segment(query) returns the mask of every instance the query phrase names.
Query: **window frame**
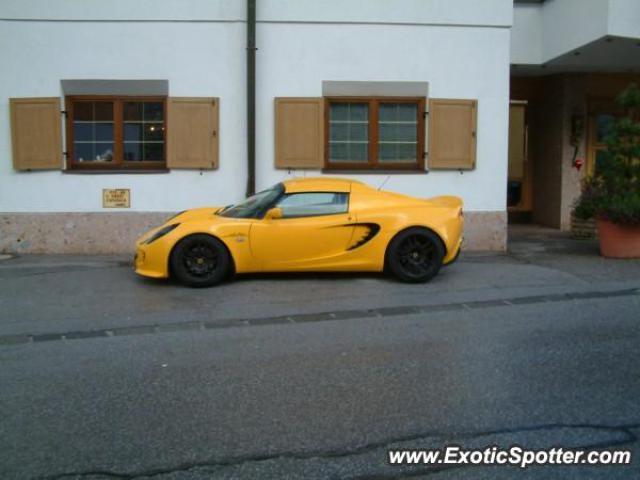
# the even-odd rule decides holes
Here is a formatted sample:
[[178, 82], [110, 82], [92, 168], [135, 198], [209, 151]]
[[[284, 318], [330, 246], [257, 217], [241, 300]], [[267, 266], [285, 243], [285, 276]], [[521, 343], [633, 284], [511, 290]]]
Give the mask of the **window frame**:
[[[111, 171], [167, 170], [167, 141], [168, 135], [167, 96], [152, 96], [102, 95], [71, 95], [65, 97], [65, 108], [66, 114], [65, 131], [66, 137], [65, 170]], [[113, 142], [114, 146], [114, 158], [112, 162], [97, 161], [79, 162], [74, 160], [73, 139], [74, 104], [83, 101], [113, 101], [114, 118], [113, 122], [114, 128]], [[132, 101], [163, 103], [163, 122], [164, 128], [163, 161], [124, 161], [124, 132], [123, 103]]]
[[274, 201], [271, 208], [279, 208], [278, 206], [279, 202], [285, 198], [297, 195], [322, 194], [346, 195], [346, 210], [343, 212], [321, 213], [304, 215], [285, 216], [283, 211], [283, 217], [277, 220], [308, 218], [350, 214], [350, 192], [339, 191], [341, 192], [333, 191], [310, 191], [292, 192], [288, 193], [285, 191]]
[[586, 133], [586, 171], [588, 175], [595, 175], [597, 155], [600, 151], [606, 151], [607, 147], [606, 143], [597, 141], [597, 116], [603, 114], [608, 114], [613, 116], [615, 121], [624, 115], [624, 111], [615, 101], [615, 99], [607, 97], [589, 97], [588, 102]]
[[[425, 146], [426, 132], [425, 128], [426, 106], [426, 97], [382, 96], [344, 96], [342, 97], [324, 97], [324, 131], [324, 144], [325, 148], [324, 163], [324, 169], [329, 171], [334, 170], [368, 170], [391, 171], [396, 170], [423, 171], [425, 167]], [[380, 162], [378, 158], [378, 133], [379, 129], [378, 114], [380, 103], [405, 103], [416, 104], [418, 108], [416, 162]], [[369, 103], [368, 148], [368, 162], [330, 162], [330, 106], [335, 103]]]

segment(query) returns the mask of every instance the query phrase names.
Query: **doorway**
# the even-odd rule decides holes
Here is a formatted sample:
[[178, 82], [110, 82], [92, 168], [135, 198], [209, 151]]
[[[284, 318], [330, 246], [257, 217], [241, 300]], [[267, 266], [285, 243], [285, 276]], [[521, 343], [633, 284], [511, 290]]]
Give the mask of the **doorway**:
[[528, 122], [527, 101], [511, 100], [509, 110], [508, 168], [507, 189], [507, 204], [509, 223], [527, 223], [531, 221], [533, 205], [533, 192], [532, 183], [533, 165], [528, 152]]

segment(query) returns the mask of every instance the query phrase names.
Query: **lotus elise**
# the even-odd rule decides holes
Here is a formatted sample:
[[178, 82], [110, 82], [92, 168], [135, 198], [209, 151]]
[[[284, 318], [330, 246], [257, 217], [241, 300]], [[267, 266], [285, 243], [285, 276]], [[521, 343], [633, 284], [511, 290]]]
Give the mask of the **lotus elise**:
[[375, 189], [355, 180], [322, 177], [286, 180], [235, 205], [187, 210], [169, 219], [166, 223], [142, 236], [136, 243], [135, 271], [140, 275], [157, 278], [173, 277], [184, 284], [197, 287], [214, 285], [236, 273], [258, 272], [331, 271], [389, 272], [404, 282], [426, 282], [435, 276], [441, 267], [454, 261], [460, 252], [463, 223], [462, 200], [452, 195], [423, 199]]

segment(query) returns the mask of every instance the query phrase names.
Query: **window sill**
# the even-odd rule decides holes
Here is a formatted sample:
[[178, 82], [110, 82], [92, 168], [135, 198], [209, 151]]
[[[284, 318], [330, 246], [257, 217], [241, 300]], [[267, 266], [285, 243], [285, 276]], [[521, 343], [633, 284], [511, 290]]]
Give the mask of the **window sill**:
[[332, 168], [324, 168], [320, 171], [323, 173], [340, 174], [350, 174], [373, 175], [405, 174], [406, 175], [421, 175], [428, 174], [429, 170], [415, 169], [354, 169]]
[[170, 169], [66, 169], [61, 171], [64, 174], [94, 175], [111, 174], [165, 174], [170, 173]]

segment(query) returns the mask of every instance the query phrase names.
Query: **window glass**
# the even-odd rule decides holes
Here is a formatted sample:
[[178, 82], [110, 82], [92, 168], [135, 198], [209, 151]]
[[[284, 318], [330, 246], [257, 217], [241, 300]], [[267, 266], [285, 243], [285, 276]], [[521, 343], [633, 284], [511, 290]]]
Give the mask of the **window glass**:
[[604, 148], [597, 148], [595, 156], [595, 171], [599, 173], [604, 173], [610, 167], [611, 163], [611, 154]]
[[328, 113], [326, 117], [326, 164], [327, 168], [346, 169], [421, 169], [424, 163], [423, 147], [425, 140], [424, 115], [425, 99], [417, 97], [362, 97], [346, 98], [336, 97], [327, 99], [326, 106]]
[[165, 164], [165, 144], [166, 134], [165, 111], [165, 99], [161, 97], [106, 97], [74, 96], [67, 99], [69, 115], [67, 132], [70, 155], [69, 168], [105, 169], [152, 169]]
[[279, 184], [267, 190], [259, 192], [254, 195], [235, 205], [230, 205], [217, 214], [224, 217], [239, 218], [257, 218], [264, 214], [267, 210], [283, 192], [284, 188], [282, 184]]
[[365, 103], [340, 103], [331, 103], [329, 111], [329, 156], [331, 162], [368, 162], [368, 145], [369, 105]]
[[113, 162], [114, 150], [114, 116], [113, 102], [101, 101], [83, 101], [74, 103], [73, 110], [73, 146], [74, 160], [78, 162]]
[[378, 131], [378, 158], [380, 162], [400, 162], [404, 163], [417, 161], [418, 134], [417, 130], [418, 122], [418, 106], [414, 103], [385, 103], [379, 104]]
[[615, 115], [604, 113], [606, 114], [598, 114], [596, 117], [596, 143], [602, 144], [606, 141], [606, 137], [610, 134], [615, 120]]
[[315, 192], [313, 193], [301, 193], [285, 195], [282, 199], [279, 200], [276, 206], [282, 209], [283, 214], [283, 218], [307, 216], [326, 215], [342, 213], [346, 213], [348, 209], [348, 193], [320, 192]]
[[124, 161], [164, 161], [164, 106], [162, 102], [126, 101], [123, 105], [123, 149]]

